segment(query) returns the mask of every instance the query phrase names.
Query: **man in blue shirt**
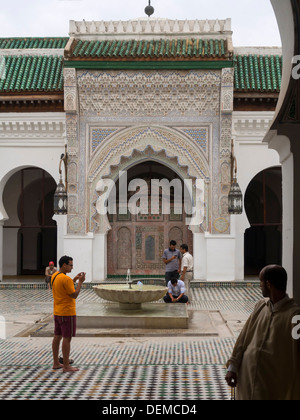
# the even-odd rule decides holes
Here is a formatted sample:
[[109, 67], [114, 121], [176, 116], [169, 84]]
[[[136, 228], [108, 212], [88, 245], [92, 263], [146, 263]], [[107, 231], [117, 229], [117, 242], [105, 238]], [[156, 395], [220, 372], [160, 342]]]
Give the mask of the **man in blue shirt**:
[[176, 241], [172, 240], [171, 239], [169, 248], [165, 249], [163, 256], [163, 262], [164, 262], [166, 266], [165, 275], [166, 285], [168, 285], [168, 282], [172, 279], [170, 278], [174, 277], [178, 278], [181, 270], [181, 259], [182, 257], [180, 251], [176, 249]]
[[188, 303], [188, 297], [184, 294], [185, 290], [185, 286], [183, 281], [177, 279], [177, 278], [173, 277], [168, 283], [168, 291], [165, 297], [163, 298], [166, 303]]

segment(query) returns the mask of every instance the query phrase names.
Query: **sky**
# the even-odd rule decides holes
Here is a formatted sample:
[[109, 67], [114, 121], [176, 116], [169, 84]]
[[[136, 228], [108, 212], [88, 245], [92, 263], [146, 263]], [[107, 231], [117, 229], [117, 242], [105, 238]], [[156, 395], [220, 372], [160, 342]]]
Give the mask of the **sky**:
[[[1, 5], [0, 14], [0, 37], [67, 37], [69, 32], [69, 20], [128, 20], [141, 17], [146, 17], [144, 10], [148, 4], [148, 0], [10, 0]], [[153, 18], [165, 18], [182, 20], [187, 19], [232, 19], [233, 41], [234, 46], [281, 46], [281, 41], [273, 9], [270, 0], [151, 0], [151, 4], [156, 9]]]

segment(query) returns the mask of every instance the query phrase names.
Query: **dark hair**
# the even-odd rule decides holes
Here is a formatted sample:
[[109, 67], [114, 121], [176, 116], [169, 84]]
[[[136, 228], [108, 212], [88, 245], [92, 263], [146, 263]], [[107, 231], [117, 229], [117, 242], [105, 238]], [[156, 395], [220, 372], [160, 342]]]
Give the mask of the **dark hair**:
[[176, 245], [176, 241], [175, 240], [171, 240], [170, 243], [170, 245], [174, 245], [175, 246]]
[[287, 287], [287, 274], [286, 270], [282, 267], [278, 265], [269, 265], [262, 269], [262, 270], [260, 274], [260, 279], [265, 282], [267, 281], [274, 286], [277, 290], [285, 292]]
[[59, 267], [61, 268], [64, 264], [68, 265], [70, 261], [73, 261], [73, 258], [65, 255], [66, 256], [62, 256], [59, 261]]
[[171, 277], [170, 282], [171, 280], [171, 284], [173, 284], [173, 285], [177, 283], [178, 282], [178, 278], [176, 277]]
[[183, 244], [179, 247], [187, 251], [188, 253], [188, 245], [187, 244]]

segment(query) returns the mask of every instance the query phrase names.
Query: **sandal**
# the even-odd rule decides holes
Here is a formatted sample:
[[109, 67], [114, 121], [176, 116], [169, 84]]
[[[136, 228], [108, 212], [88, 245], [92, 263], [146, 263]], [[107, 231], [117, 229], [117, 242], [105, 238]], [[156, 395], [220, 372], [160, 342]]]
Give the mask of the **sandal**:
[[[59, 363], [63, 364], [63, 358], [61, 355], [59, 358]], [[71, 360], [70, 358], [69, 363], [71, 366], [74, 362], [74, 360], [72, 359]]]

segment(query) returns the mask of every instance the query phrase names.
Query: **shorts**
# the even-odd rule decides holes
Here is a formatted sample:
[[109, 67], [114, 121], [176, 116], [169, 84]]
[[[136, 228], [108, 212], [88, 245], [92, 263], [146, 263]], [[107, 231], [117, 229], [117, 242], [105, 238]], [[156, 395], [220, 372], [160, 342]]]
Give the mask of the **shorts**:
[[65, 338], [69, 338], [77, 336], [76, 335], [76, 316], [60, 316], [54, 315], [54, 334], [57, 336], [61, 336]]

